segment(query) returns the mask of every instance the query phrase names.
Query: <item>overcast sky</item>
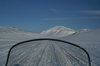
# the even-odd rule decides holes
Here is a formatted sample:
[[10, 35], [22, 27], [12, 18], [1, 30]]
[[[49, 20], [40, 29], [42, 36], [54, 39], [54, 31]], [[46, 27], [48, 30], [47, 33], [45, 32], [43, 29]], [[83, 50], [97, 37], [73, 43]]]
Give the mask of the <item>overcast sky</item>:
[[59, 26], [64, 26], [75, 30], [84, 29], [99, 29], [100, 27], [100, 0], [0, 0], [0, 25], [9, 26], [13, 26], [21, 29], [27, 31], [34, 32], [38, 32], [38, 33], [44, 30], [46, 30], [53, 27], [58, 25]]

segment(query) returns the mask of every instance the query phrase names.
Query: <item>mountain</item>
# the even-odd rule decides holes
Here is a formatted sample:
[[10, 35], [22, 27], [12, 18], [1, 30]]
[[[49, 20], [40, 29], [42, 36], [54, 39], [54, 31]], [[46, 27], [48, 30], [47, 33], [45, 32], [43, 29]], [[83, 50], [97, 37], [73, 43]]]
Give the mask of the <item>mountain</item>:
[[81, 33], [91, 31], [93, 29], [80, 29], [82, 30], [78, 30], [77, 33]]
[[89, 43], [94, 42], [99, 42], [100, 40], [100, 29], [95, 29], [97, 30], [92, 30], [85, 32], [83, 32], [72, 35], [61, 37], [62, 38], [67, 40], [69, 41], [73, 40], [71, 41], [75, 42], [73, 41], [77, 42], [75, 41], [82, 42], [91, 42]]
[[76, 31], [72, 29], [61, 26], [56, 26], [48, 30], [41, 32], [40, 34], [36, 33], [27, 32], [15, 27], [4, 26], [0, 26], [0, 39], [8, 39], [6, 40], [11, 39], [17, 39], [18, 40], [23, 39], [27, 39], [40, 38], [47, 38], [45, 37], [49, 38], [60, 37], [69, 36], [67, 35], [71, 35], [74, 34], [72, 35], [79, 33], [87, 32], [91, 30], [87, 29], [83, 29], [78, 31]]
[[93, 30], [91, 29], [83, 29], [76, 31], [73, 35], [80, 33], [82, 33], [87, 32]]
[[2, 26], [0, 26], [0, 32], [5, 32], [3, 33], [11, 32], [9, 33], [16, 32], [22, 32], [22, 30], [15, 27]]
[[39, 34], [45, 35], [57, 37], [61, 37], [70, 35], [76, 32], [75, 30], [61, 26], [56, 26], [48, 30], [42, 32]]
[[0, 26], [0, 39], [4, 39], [11, 40], [9, 39], [14, 40], [14, 39], [16, 40], [20, 40], [29, 39], [38, 38], [45, 37], [37, 33], [26, 32], [18, 28], [14, 27], [4, 26]]

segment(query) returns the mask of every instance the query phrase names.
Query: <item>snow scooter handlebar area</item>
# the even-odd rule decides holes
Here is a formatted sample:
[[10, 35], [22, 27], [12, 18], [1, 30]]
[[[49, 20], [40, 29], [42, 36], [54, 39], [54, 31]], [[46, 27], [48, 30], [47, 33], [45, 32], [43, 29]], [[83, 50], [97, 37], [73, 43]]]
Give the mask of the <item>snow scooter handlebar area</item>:
[[6, 64], [5, 66], [91, 66], [90, 57], [87, 51], [83, 48], [82, 47], [72, 43], [66, 41], [55, 39], [43, 38], [41, 39], [34, 39], [26, 41], [25, 41], [18, 43], [11, 47], [8, 53], [8, 55], [7, 59]]

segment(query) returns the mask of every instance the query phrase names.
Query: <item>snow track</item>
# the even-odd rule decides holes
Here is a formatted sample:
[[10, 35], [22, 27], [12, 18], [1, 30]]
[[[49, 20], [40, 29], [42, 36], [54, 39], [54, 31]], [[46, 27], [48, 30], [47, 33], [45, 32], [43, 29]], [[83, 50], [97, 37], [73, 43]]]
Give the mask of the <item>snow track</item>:
[[21, 66], [88, 66], [88, 61], [87, 56], [84, 51], [79, 48], [75, 47], [71, 45], [71, 47], [69, 44], [57, 42], [55, 41], [40, 41], [38, 42], [30, 42], [19, 45], [14, 48], [11, 52], [8, 66], [13, 66], [17, 64], [19, 64]]

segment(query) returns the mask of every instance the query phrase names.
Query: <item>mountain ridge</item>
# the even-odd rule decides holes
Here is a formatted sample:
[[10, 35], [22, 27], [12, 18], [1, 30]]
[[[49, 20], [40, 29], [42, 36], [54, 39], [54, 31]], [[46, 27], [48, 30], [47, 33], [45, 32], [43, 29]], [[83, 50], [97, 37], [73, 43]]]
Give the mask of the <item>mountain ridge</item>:
[[73, 35], [77, 33], [80, 33], [89, 31], [91, 29], [82, 29], [77, 31], [70, 28], [69, 28], [62, 26], [56, 26], [52, 28], [51, 28], [40, 33], [40, 34], [45, 35], [50, 35], [56, 37], [62, 37], [70, 35], [74, 34]]
[[78, 33], [81, 33], [90, 31], [90, 29], [82, 29], [77, 31], [70, 28], [69, 28], [62, 26], [56, 26], [47, 30], [44, 31], [40, 33], [37, 33], [27, 32], [15, 27], [7, 26], [0, 26], [0, 34], [2, 35], [6, 34], [4, 35], [10, 34], [8, 35], [13, 34], [17, 35], [15, 34], [20, 35], [21, 35], [21, 34], [29, 36], [36, 35], [41, 35], [51, 37], [62, 37], [70, 35], [74, 35]]
[[[27, 39], [41, 38], [41, 37], [45, 37], [37, 33], [27, 32], [15, 27], [10, 27], [10, 26], [0, 26], [0, 39], [7, 39], [7, 40], [9, 39], [10, 40], [10, 39], [13, 39], [14, 40], [14, 39], [17, 39], [17, 40], [24, 40], [25, 39], [26, 40]], [[23, 38], [25, 38], [23, 39]]]

